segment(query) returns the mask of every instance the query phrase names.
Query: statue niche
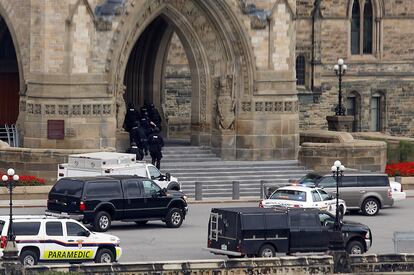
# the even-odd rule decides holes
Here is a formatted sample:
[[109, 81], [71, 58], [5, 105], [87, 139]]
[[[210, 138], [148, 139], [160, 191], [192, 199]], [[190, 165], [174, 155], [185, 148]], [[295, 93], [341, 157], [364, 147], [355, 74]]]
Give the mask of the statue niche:
[[117, 129], [118, 131], [122, 131], [126, 112], [126, 105], [125, 101], [124, 96], [126, 90], [126, 86], [124, 85], [119, 85], [121, 86], [117, 89], [116, 102], [116, 113]]
[[219, 129], [226, 130], [235, 130], [235, 110], [234, 87], [234, 78], [231, 74], [226, 76], [223, 76], [218, 79], [216, 84], [216, 88], [218, 92], [217, 105], [218, 114], [217, 118], [217, 122]]

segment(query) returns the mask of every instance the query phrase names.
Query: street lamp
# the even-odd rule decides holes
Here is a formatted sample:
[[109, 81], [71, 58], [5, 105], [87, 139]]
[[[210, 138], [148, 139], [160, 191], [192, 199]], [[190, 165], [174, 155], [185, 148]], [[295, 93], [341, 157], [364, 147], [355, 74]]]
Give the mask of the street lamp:
[[7, 175], [2, 175], [2, 180], [8, 189], [9, 191], [9, 211], [10, 209], [9, 218], [9, 225], [7, 235], [7, 241], [6, 246], [3, 252], [3, 257], [2, 257], [4, 261], [8, 261], [10, 262], [18, 260], [18, 250], [16, 245], [14, 232], [13, 229], [12, 205], [12, 192], [15, 185], [19, 180], [19, 176], [15, 173], [14, 169], [10, 168], [7, 172]]
[[338, 104], [335, 113], [338, 116], [345, 116], [345, 109], [343, 105], [342, 104], [342, 79], [343, 75], [345, 75], [347, 69], [347, 65], [343, 63], [345, 62], [344, 61], [341, 57], [339, 60], [338, 58], [338, 62], [334, 67], [335, 74], [338, 76], [339, 82]]
[[341, 164], [340, 160], [336, 160], [331, 168], [332, 173], [333, 177], [336, 181], [336, 212], [335, 217], [334, 230], [339, 231], [341, 230], [340, 216], [339, 201], [339, 184], [342, 179], [344, 170], [345, 170], [345, 166]]

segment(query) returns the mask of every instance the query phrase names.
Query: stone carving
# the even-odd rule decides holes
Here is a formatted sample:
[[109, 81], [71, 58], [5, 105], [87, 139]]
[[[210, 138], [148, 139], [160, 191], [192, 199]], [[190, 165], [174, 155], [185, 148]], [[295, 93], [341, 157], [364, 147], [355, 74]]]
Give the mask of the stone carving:
[[69, 113], [69, 106], [67, 105], [58, 105], [58, 111], [59, 115], [68, 115]]
[[251, 102], [242, 102], [242, 111], [245, 112], [251, 112]]
[[93, 111], [93, 115], [100, 115], [101, 113], [101, 105], [99, 104], [94, 104], [93, 106], [92, 113]]
[[56, 112], [56, 106], [54, 105], [45, 105], [45, 114], [48, 115], [54, 115]]
[[27, 104], [27, 113], [29, 114], [33, 114], [33, 104]]
[[90, 115], [91, 113], [91, 105], [83, 105], [83, 115]]
[[34, 104], [33, 109], [33, 113], [39, 115], [41, 114], [41, 104]]
[[218, 116], [217, 117], [218, 125], [220, 129], [229, 130], [234, 130], [235, 114], [234, 86], [234, 76], [230, 75], [219, 78], [216, 87], [219, 93], [217, 101]]
[[273, 102], [265, 102], [265, 111], [268, 112], [272, 112], [273, 110]]
[[118, 16], [122, 14], [124, 10], [125, 4], [125, 0], [105, 0], [103, 4], [99, 5], [97, 5], [95, 9], [96, 23], [95, 21], [97, 30], [104, 31], [108, 31], [112, 29], [112, 25], [113, 19], [114, 16]]
[[286, 101], [285, 104], [285, 111], [288, 112], [292, 112], [293, 108], [293, 102], [291, 101]]
[[103, 105], [102, 114], [105, 115], [110, 115], [111, 113], [111, 105], [109, 104], [105, 104]]
[[278, 112], [282, 112], [284, 111], [284, 107], [283, 102], [275, 102], [275, 111]]
[[72, 110], [72, 114], [73, 116], [77, 116], [81, 115], [81, 105], [73, 105]]
[[251, 19], [251, 28], [254, 29], [265, 29], [268, 24], [269, 19], [271, 15], [271, 11], [270, 10], [258, 9], [255, 4], [248, 4], [247, 5], [246, 0], [240, 0], [240, 5], [243, 13], [249, 15]]
[[117, 128], [118, 130], [122, 130], [126, 112], [126, 106], [124, 96], [126, 90], [126, 86], [122, 84], [119, 88], [117, 92], [116, 99], [116, 114]]
[[255, 102], [255, 111], [258, 112], [262, 112], [263, 110], [263, 102]]

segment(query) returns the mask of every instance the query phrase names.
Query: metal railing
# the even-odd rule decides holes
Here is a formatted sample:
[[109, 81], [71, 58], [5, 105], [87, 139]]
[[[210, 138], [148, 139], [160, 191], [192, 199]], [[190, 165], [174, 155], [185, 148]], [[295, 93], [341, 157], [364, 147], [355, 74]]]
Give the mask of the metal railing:
[[0, 127], [0, 140], [1, 140], [8, 143], [11, 147], [18, 147], [20, 146], [19, 139], [19, 135], [18, 130], [15, 124], [10, 125], [6, 124], [4, 124], [4, 125]]

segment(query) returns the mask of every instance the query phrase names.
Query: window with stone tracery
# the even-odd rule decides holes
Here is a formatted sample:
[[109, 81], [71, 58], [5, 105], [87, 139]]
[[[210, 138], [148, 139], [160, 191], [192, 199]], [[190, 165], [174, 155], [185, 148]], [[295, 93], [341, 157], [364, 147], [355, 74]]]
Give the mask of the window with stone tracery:
[[373, 4], [371, 0], [354, 0], [352, 5], [351, 26], [351, 55], [373, 54], [374, 32], [374, 19]]

